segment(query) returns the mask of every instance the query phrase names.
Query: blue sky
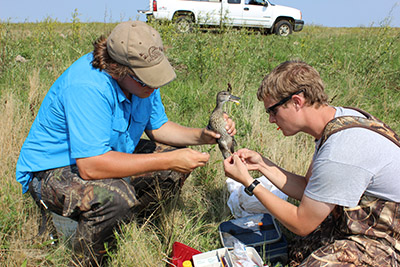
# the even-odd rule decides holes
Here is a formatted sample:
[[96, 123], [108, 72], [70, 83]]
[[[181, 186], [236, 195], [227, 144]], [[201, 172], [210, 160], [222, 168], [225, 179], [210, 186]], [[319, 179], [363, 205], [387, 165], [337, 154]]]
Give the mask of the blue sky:
[[[72, 14], [76, 8], [81, 22], [118, 22], [130, 19], [139, 19], [145, 21], [144, 16], [140, 16], [137, 9], [147, 9], [149, 5], [149, 0], [133, 0], [129, 1], [115, 0], [69, 0], [65, 1], [45, 0], [0, 0], [0, 20], [3, 22], [7, 21], [14, 22], [37, 22], [42, 21], [46, 18], [50, 18], [62, 22], [71, 22], [72, 18]], [[306, 24], [311, 24], [332, 27], [343, 27], [374, 26], [389, 25], [393, 27], [400, 27], [400, 0], [338, 0], [334, 1], [318, 0], [270, 0], [276, 4], [285, 5], [297, 8], [301, 10], [303, 14], [303, 19]]]

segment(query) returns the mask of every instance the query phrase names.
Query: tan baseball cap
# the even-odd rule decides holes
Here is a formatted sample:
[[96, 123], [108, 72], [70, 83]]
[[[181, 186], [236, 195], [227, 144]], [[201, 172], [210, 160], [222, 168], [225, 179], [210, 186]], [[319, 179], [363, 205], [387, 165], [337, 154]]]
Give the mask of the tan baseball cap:
[[131, 69], [139, 79], [152, 88], [158, 88], [174, 80], [176, 77], [175, 71], [164, 54], [164, 50], [161, 38], [158, 32], [152, 27], [141, 21], [127, 21], [119, 24], [113, 29], [107, 40], [107, 49], [110, 57], [119, 63], [130, 67]]

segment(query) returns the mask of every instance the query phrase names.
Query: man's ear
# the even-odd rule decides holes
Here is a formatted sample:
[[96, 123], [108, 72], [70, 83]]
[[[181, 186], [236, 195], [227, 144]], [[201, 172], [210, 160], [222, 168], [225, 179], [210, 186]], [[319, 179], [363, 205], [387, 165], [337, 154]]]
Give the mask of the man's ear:
[[305, 101], [304, 97], [303, 97], [299, 95], [293, 95], [292, 97], [292, 101], [296, 108], [296, 109], [301, 108], [304, 106], [305, 102]]

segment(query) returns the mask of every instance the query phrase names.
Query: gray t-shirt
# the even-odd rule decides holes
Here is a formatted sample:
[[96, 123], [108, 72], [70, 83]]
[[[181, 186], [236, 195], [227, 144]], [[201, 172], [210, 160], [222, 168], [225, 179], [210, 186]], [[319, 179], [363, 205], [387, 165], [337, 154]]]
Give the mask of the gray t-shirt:
[[[400, 148], [387, 138], [373, 131], [363, 128], [356, 127], [337, 132], [329, 137], [319, 150], [314, 153], [313, 159], [312, 174], [305, 190], [305, 195], [312, 199], [323, 202], [348, 207], [356, 207], [363, 194], [369, 195], [396, 202], [400, 202]], [[356, 111], [339, 107], [335, 107], [336, 111], [335, 117], [346, 116], [364, 116]], [[320, 139], [316, 143], [316, 147], [319, 145]]]

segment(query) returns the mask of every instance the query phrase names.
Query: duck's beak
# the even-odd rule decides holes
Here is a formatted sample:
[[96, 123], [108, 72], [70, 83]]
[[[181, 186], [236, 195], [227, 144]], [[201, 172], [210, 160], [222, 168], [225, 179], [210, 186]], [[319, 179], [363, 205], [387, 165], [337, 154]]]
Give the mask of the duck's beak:
[[237, 100], [241, 100], [239, 99], [241, 98], [233, 95], [231, 95], [230, 94], [229, 101], [234, 102], [238, 105], [241, 103]]

